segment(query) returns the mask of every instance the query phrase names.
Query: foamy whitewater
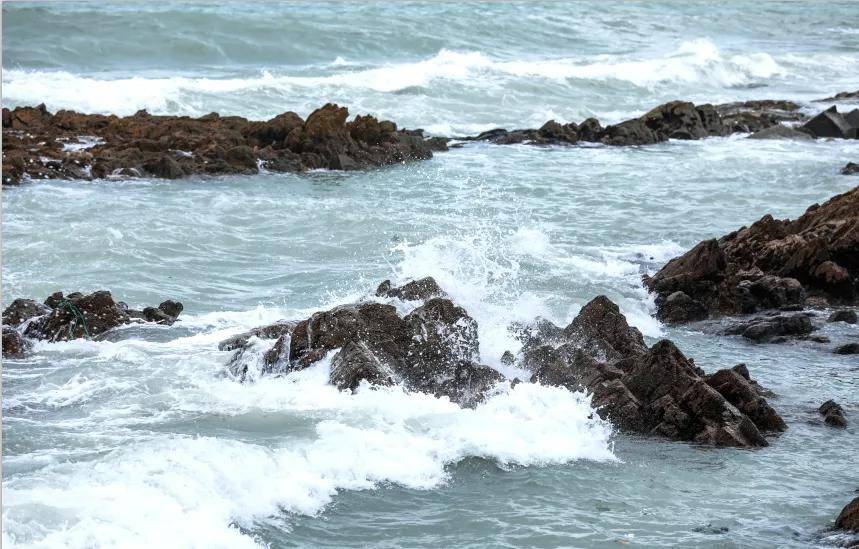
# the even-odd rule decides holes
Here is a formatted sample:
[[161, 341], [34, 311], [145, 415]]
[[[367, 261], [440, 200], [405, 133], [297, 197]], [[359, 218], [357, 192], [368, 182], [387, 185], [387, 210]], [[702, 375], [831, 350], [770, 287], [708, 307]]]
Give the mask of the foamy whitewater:
[[[855, 459], [859, 430], [836, 432], [814, 423], [818, 404], [832, 397], [858, 418], [856, 361], [806, 345], [757, 345], [659, 324], [639, 278], [701, 240], [729, 232], [762, 216], [796, 217], [809, 205], [855, 186], [838, 168], [859, 155], [857, 142], [750, 141], [738, 136], [633, 148], [495, 146], [477, 142], [419, 163], [366, 172], [283, 174], [181, 180], [43, 181], [3, 190], [3, 306], [18, 296], [41, 299], [53, 292], [108, 290], [134, 307], [177, 298], [186, 308], [175, 326], [126, 326], [100, 342], [38, 343], [30, 357], [3, 363], [3, 546], [16, 547], [578, 547], [656, 546], [785, 547], [832, 546], [841, 539], [825, 531], [859, 481]], [[236, 114], [262, 120], [289, 109], [305, 115], [328, 100], [444, 136], [595, 116], [612, 123], [678, 97], [703, 103], [782, 97], [816, 108], [809, 100], [856, 88], [859, 71], [859, 4], [738, 3], [717, 6], [668, 4], [315, 4], [233, 3], [222, 6], [165, 2], [140, 5], [80, 3], [3, 4], [3, 106], [32, 105], [110, 113]], [[607, 294], [650, 342], [669, 336], [707, 372], [745, 362], [755, 378], [778, 394], [773, 404], [790, 426], [770, 447], [753, 451], [717, 450], [620, 434], [595, 414], [588, 395], [528, 383], [504, 384], [472, 411], [432, 396], [364, 385], [353, 395], [327, 385], [330, 356], [304, 371], [239, 384], [224, 374], [230, 353], [217, 350], [219, 341], [254, 327], [369, 297], [381, 279], [403, 280], [430, 275], [479, 323], [481, 361], [512, 377], [528, 377], [499, 359], [519, 346], [507, 326], [542, 315], [563, 326], [594, 296]], [[857, 334], [856, 326], [826, 325], [821, 335]], [[390, 300], [403, 314], [416, 304]]]

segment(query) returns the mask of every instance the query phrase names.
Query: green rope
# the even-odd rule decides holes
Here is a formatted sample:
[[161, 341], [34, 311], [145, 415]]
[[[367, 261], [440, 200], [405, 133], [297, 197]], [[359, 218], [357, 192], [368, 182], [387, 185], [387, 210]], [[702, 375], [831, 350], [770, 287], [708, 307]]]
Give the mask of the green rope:
[[82, 325], [87, 339], [91, 338], [85, 316], [81, 310], [73, 303], [67, 299], [63, 299], [57, 306], [57, 310], [64, 308], [74, 316], [74, 324], [70, 324], [69, 329], [69, 334], [71, 338], [75, 337], [74, 333], [79, 325]]

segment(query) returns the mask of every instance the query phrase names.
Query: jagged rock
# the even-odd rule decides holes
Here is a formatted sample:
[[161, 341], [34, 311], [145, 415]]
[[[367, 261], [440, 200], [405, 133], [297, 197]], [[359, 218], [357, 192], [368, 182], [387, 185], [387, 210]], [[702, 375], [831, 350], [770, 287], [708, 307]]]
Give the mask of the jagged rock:
[[807, 133], [794, 128], [782, 125], [776, 125], [756, 132], [750, 135], [748, 139], [778, 139], [801, 140], [814, 140], [813, 136]]
[[720, 370], [705, 377], [707, 383], [723, 396], [732, 404], [752, 420], [761, 431], [783, 431], [788, 428], [783, 420], [768, 403], [761, 393], [760, 388], [747, 377], [749, 371], [743, 366], [746, 375], [734, 368]]
[[759, 317], [746, 321], [741, 322], [725, 331], [726, 335], [740, 335], [747, 339], [758, 342], [777, 341], [784, 341], [776, 338], [802, 336], [811, 333], [813, 326], [810, 319], [805, 314], [795, 314], [789, 315], [778, 315]]
[[832, 106], [814, 117], [803, 125], [802, 129], [815, 137], [832, 138], [840, 138], [851, 139], [856, 137], [856, 128], [851, 125], [837, 109], [837, 107]]
[[24, 329], [23, 335], [30, 338], [52, 341], [63, 341], [86, 337], [96, 337], [117, 326], [144, 319], [172, 325], [181, 312], [183, 304], [170, 300], [166, 301], [157, 308], [147, 308], [142, 312], [129, 309], [123, 302], [116, 302], [109, 291], [98, 291], [87, 295], [77, 292], [64, 296], [63, 292], [57, 292], [46, 298], [44, 306], [40, 306], [31, 300], [17, 299], [7, 309], [10, 319], [20, 319], [31, 313], [38, 313]]
[[859, 90], [851, 92], [840, 92], [833, 96], [821, 99], [813, 100], [816, 102], [847, 101], [859, 100]]
[[155, 307], [145, 307], [142, 312], [145, 320], [159, 324], [168, 325], [172, 325], [183, 310], [183, 305], [179, 302], [168, 300]]
[[852, 355], [859, 354], [859, 343], [848, 343], [835, 348], [833, 352], [840, 355]]
[[356, 343], [350, 340], [332, 359], [331, 365], [330, 382], [341, 390], [355, 390], [362, 380], [374, 385], [390, 385], [394, 383], [395, 374], [391, 368], [380, 360], [365, 343]]
[[828, 400], [821, 405], [818, 410], [821, 415], [824, 416], [824, 420], [826, 424], [835, 427], [843, 428], [847, 426], [847, 422], [843, 412], [843, 408], [833, 400]]
[[850, 175], [859, 173], [859, 163], [848, 162], [841, 170], [841, 175]]
[[2, 358], [19, 358], [23, 357], [29, 348], [29, 344], [18, 331], [11, 327], [4, 325], [2, 328]]
[[[306, 121], [289, 111], [263, 122], [212, 113], [199, 118], [180, 116], [153, 116], [143, 111], [128, 117], [89, 115], [66, 111], [51, 114], [43, 106], [3, 109], [3, 116], [10, 124], [3, 124], [3, 182], [15, 184], [27, 177], [34, 179], [53, 178], [78, 179], [148, 175], [162, 178], [175, 179], [196, 174], [256, 174], [260, 166], [273, 171], [302, 171], [315, 168], [358, 169], [430, 158], [433, 150], [444, 150], [447, 142], [436, 140], [430, 144], [419, 131], [398, 130], [394, 122], [377, 120], [371, 116], [360, 116], [348, 123], [348, 110], [333, 104], [328, 104], [313, 112]], [[64, 143], [76, 142], [83, 135], [95, 138], [89, 147], [64, 148]]]
[[426, 300], [435, 297], [445, 296], [446, 295], [433, 277], [426, 277], [421, 279], [411, 281], [399, 287], [394, 287], [389, 280], [383, 281], [376, 290], [376, 296], [383, 297], [391, 297], [409, 301], [420, 300]]
[[784, 430], [784, 423], [763, 397], [763, 391], [748, 378], [748, 371], [742, 365], [707, 376], [670, 341], [664, 340], [647, 349], [640, 333], [628, 324], [616, 305], [602, 295], [588, 303], [563, 332], [564, 342], [545, 346], [535, 342], [523, 350], [523, 363], [534, 370], [532, 382], [563, 386], [571, 390], [586, 389], [591, 393], [599, 414], [624, 430], [674, 439], [724, 446], [754, 447], [768, 445], [760, 431]]
[[677, 291], [668, 296], [658, 311], [657, 316], [661, 321], [668, 323], [681, 323], [706, 319], [708, 316], [708, 311], [701, 303], [691, 298], [685, 293], [681, 291]]
[[859, 186], [820, 205], [815, 204], [796, 220], [775, 220], [768, 214], [749, 227], [744, 227], [721, 238], [703, 241], [681, 256], [671, 260], [653, 276], [644, 278], [645, 285], [657, 295], [657, 307], [661, 311], [670, 295], [680, 290], [701, 304], [712, 314], [750, 314], [762, 309], [794, 307], [813, 300], [835, 304], [855, 304], [859, 295]]
[[855, 532], [859, 532], [859, 496], [845, 506], [836, 519], [835, 523], [835, 527], [841, 529]]
[[[309, 319], [267, 326], [222, 342], [220, 348], [237, 350], [227, 368], [235, 377], [244, 381], [247, 377], [247, 352], [255, 346], [252, 336], [276, 341], [262, 356], [261, 373], [286, 372], [304, 368], [323, 358], [331, 351], [338, 350], [332, 359], [331, 383], [342, 389], [355, 389], [363, 379], [372, 384], [402, 383], [407, 389], [448, 397], [463, 406], [474, 406], [483, 398], [483, 394], [503, 377], [499, 372], [478, 363], [479, 347], [477, 336], [477, 323], [461, 308], [445, 297], [429, 297], [422, 306], [400, 318], [394, 306], [372, 302], [341, 306], [328, 311], [314, 313]], [[429, 277], [395, 289], [384, 283], [380, 287], [380, 292], [394, 291], [422, 299], [441, 290]]]
[[859, 321], [859, 317], [855, 311], [847, 309], [843, 309], [834, 312], [828, 317], [827, 322], [844, 322], [848, 324], [857, 324]]
[[30, 299], [17, 298], [2, 312], [2, 321], [4, 325], [15, 327], [32, 318], [38, 317], [47, 314], [51, 312], [51, 308], [46, 305], [42, 304]]

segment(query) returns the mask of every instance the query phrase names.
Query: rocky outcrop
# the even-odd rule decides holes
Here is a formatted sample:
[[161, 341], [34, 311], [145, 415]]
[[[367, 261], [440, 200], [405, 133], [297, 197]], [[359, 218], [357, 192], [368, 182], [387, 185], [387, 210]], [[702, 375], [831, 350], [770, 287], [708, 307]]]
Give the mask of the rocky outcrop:
[[818, 411], [824, 418], [824, 422], [828, 425], [835, 427], [843, 428], [847, 426], [847, 422], [843, 412], [843, 408], [833, 400], [828, 400], [819, 407]]
[[[330, 382], [341, 389], [354, 389], [363, 381], [378, 385], [400, 383], [408, 389], [447, 397], [463, 406], [473, 406], [482, 399], [485, 392], [504, 377], [496, 371], [480, 363], [476, 321], [447, 297], [431, 297], [443, 293], [433, 279], [415, 281], [398, 288], [392, 287], [388, 281], [380, 285], [380, 293], [408, 299], [426, 299], [423, 304], [404, 316], [400, 316], [394, 306], [375, 302], [364, 302], [315, 313], [307, 319], [264, 327], [223, 342], [221, 349], [237, 349], [228, 366], [230, 372], [236, 379], [248, 380], [251, 376], [282, 373], [303, 369], [334, 352], [331, 362]], [[252, 336], [275, 341], [262, 354], [259, 372], [250, 372], [250, 365], [254, 364], [255, 342]]]
[[425, 140], [420, 131], [398, 130], [396, 124], [369, 116], [359, 116], [347, 123], [348, 109], [327, 103], [304, 119], [289, 111], [266, 121], [249, 121], [243, 118], [212, 113], [198, 118], [174, 116], [154, 116], [142, 111], [127, 117], [82, 114], [70, 111], [48, 112], [44, 105], [3, 110], [3, 183], [14, 184], [24, 179], [84, 179], [141, 176], [175, 179], [196, 174], [257, 174], [261, 169], [280, 172], [297, 172], [319, 168], [349, 170], [389, 165], [430, 158], [433, 150], [446, 150], [445, 140]]
[[77, 292], [65, 296], [62, 292], [57, 292], [48, 297], [43, 304], [27, 299], [15, 299], [3, 312], [4, 334], [4, 354], [6, 350], [8, 337], [10, 349], [19, 347], [24, 350], [26, 341], [21, 345], [15, 345], [16, 338], [22, 337], [53, 342], [89, 337], [95, 338], [118, 326], [134, 322], [150, 322], [169, 325], [176, 321], [183, 308], [182, 304], [168, 299], [157, 307], [147, 307], [141, 311], [132, 309], [122, 302], [116, 302], [109, 291], [98, 291], [87, 295]]
[[2, 328], [2, 358], [22, 358], [26, 353], [30, 345], [23, 337], [20, 332], [11, 327], [4, 325]]
[[836, 519], [835, 524], [836, 528], [854, 532], [859, 532], [859, 496], [845, 506]]
[[446, 295], [433, 277], [426, 277], [421, 279], [411, 281], [399, 287], [394, 287], [389, 280], [383, 281], [378, 287], [375, 295], [379, 297], [388, 297], [397, 298], [408, 301], [421, 300], [426, 300], [435, 297], [442, 297]]
[[833, 350], [834, 353], [840, 355], [854, 355], [859, 354], [859, 343], [854, 342], [841, 345], [837, 347]]
[[859, 174], [859, 163], [848, 162], [841, 170], [841, 175], [848, 175]]
[[859, 299], [859, 186], [846, 193], [834, 197], [822, 205], [815, 204], [796, 220], [777, 220], [768, 214], [749, 227], [744, 227], [721, 238], [703, 241], [684, 254], [671, 260], [651, 277], [644, 277], [645, 286], [657, 295], [657, 317], [667, 322], [683, 322], [702, 318], [702, 309], [709, 315], [730, 314], [749, 314], [768, 309], [795, 308], [812, 299], [817, 304], [856, 304]]
[[814, 100], [817, 102], [850, 101], [859, 101], [859, 90], [850, 92], [847, 91], [838, 93], [833, 96], [821, 99]]
[[[600, 415], [626, 431], [719, 446], [755, 447], [768, 445], [763, 432], [783, 431], [786, 427], [782, 419], [767, 403], [764, 391], [750, 378], [744, 365], [706, 375], [670, 341], [662, 340], [648, 348], [638, 330], [630, 327], [616, 305], [603, 295], [589, 302], [567, 328], [552, 330], [545, 326], [529, 332], [518, 327], [518, 332], [528, 334], [523, 343], [521, 366], [533, 371], [531, 382], [562, 386], [572, 390], [585, 389], [593, 395], [593, 403]], [[551, 336], [545, 341], [541, 340], [540, 333]]]
[[810, 334], [814, 329], [809, 317], [801, 313], [795, 314], [780, 314], [757, 317], [736, 324], [725, 331], [726, 335], [740, 335], [745, 338], [757, 342], [779, 341], [783, 338], [803, 336]]
[[[766, 100], [714, 105], [709, 104], [697, 105], [682, 101], [673, 101], [659, 106], [639, 117], [603, 127], [597, 119], [590, 118], [579, 124], [573, 122], [561, 123], [551, 119], [538, 129], [507, 130], [500, 128], [484, 132], [476, 136], [463, 138], [467, 140], [488, 141], [497, 144], [527, 143], [536, 145], [573, 144], [580, 142], [595, 142], [610, 145], [648, 145], [672, 139], [699, 139], [710, 136], [723, 136], [740, 132], [747, 133], [760, 132], [769, 128], [782, 128], [756, 137], [774, 137], [785, 132], [795, 138], [794, 130], [779, 125], [784, 122], [803, 122], [807, 117], [799, 111], [800, 106], [789, 101]], [[803, 137], [810, 138], [808, 134], [802, 133]]]
[[859, 316], [855, 311], [848, 309], [844, 309], [835, 311], [828, 317], [827, 322], [843, 322], [847, 324], [857, 324], [859, 321]]
[[845, 115], [839, 113], [836, 106], [833, 106], [815, 116], [801, 126], [801, 130], [806, 132], [815, 137], [828, 138], [855, 139], [859, 130], [859, 109], [851, 111]]

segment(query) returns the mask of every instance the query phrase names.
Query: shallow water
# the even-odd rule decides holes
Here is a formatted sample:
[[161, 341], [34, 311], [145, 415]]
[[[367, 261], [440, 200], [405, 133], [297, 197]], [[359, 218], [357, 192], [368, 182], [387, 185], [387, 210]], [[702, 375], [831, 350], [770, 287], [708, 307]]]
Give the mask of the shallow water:
[[[824, 531], [859, 485], [855, 462], [859, 431], [825, 428], [814, 410], [829, 397], [844, 403], [848, 417], [856, 416], [857, 361], [818, 344], [761, 345], [658, 324], [639, 277], [699, 241], [751, 223], [765, 213], [787, 218], [856, 184], [837, 170], [859, 154], [859, 145], [843, 141], [767, 142], [734, 137], [633, 148], [467, 145], [421, 163], [361, 173], [322, 172], [158, 181], [37, 182], [3, 191], [3, 299], [106, 288], [134, 306], [179, 298], [186, 310], [175, 327], [125, 327], [108, 341], [38, 344], [31, 357], [4, 362], [3, 542], [11, 546], [392, 547], [719, 546], [805, 547], [838, 543]], [[672, 4], [625, 4], [595, 12], [593, 6], [447, 5], [148, 5], [143, 8], [75, 4], [3, 5], [4, 102], [125, 113], [139, 109], [196, 114], [215, 110], [262, 118], [290, 108], [304, 115], [327, 99], [441, 133], [541, 124], [547, 117], [621, 119], [676, 96], [704, 102], [775, 96], [805, 101], [854, 87], [859, 55], [856, 4], [748, 4], [687, 8]], [[754, 451], [718, 450], [620, 435], [592, 416], [587, 396], [529, 384], [503, 388], [475, 411], [395, 388], [343, 394], [326, 385], [328, 363], [282, 378], [241, 386], [222, 376], [229, 354], [216, 350], [218, 341], [248, 328], [362, 298], [382, 280], [433, 275], [480, 323], [481, 360], [505, 372], [499, 356], [517, 347], [506, 326], [541, 315], [566, 325], [585, 302], [601, 293], [610, 296], [651, 341], [669, 336], [707, 372], [745, 361], [753, 375], [779, 395], [773, 404], [790, 426], [770, 447]], [[859, 336], [856, 327], [827, 325], [823, 333], [839, 339]], [[747, 14], [763, 12], [775, 24], [751, 31]]]

